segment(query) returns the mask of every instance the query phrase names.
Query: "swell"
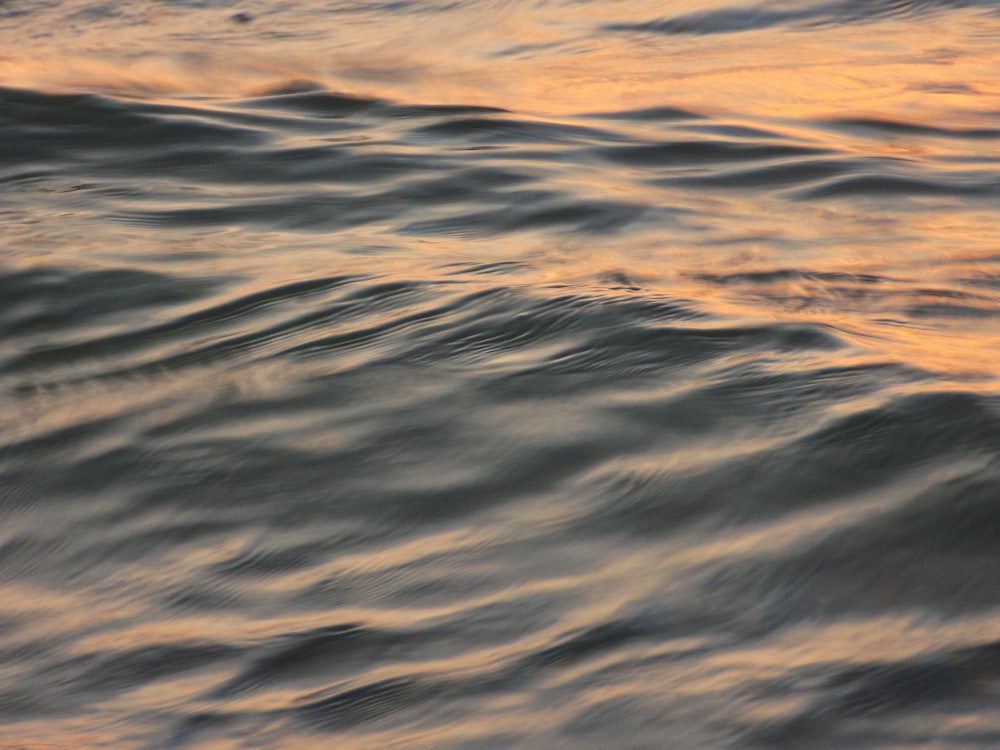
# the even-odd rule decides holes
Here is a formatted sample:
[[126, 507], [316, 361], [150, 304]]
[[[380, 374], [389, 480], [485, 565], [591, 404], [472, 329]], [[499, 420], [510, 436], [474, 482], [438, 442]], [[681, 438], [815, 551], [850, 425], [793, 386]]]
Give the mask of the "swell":
[[[545, 526], [497, 517], [495, 502], [473, 514], [459, 535], [450, 533], [457, 508], [436, 521], [425, 512], [441, 496], [426, 497], [418, 527], [322, 542], [344, 507], [335, 490], [307, 516], [292, 517], [250, 543], [225, 543], [216, 563], [196, 565], [175, 585], [179, 591], [217, 592], [214, 598], [167, 596], [159, 605], [195, 624], [254, 602], [272, 601], [296, 616], [269, 617], [232, 642], [147, 645], [130, 652], [113, 645], [69, 658], [50, 642], [42, 652], [20, 645], [31, 667], [19, 686], [4, 693], [4, 705], [28, 713], [27, 695], [86, 709], [90, 700], [185, 675], [202, 674], [192, 709], [171, 710], [163, 730], [179, 744], [229, 736], [266, 723], [273, 737], [409, 728], [410, 733], [457, 725], [469, 731], [500, 701], [539, 700], [559, 733], [586, 727], [584, 704], [602, 700], [592, 685], [632, 685], [632, 709], [644, 716], [675, 707], [685, 692], [711, 704], [712, 694], [695, 676], [715, 662], [714, 688], [736, 697], [742, 711], [723, 713], [727, 743], [787, 741], [821, 721], [834, 733], [866, 731], [865, 720], [914, 717], [920, 711], [975, 705], [986, 698], [992, 680], [991, 641], [964, 636], [947, 645], [932, 631], [897, 659], [814, 655], [813, 660], [777, 661], [777, 674], [751, 679], [731, 662], [794, 638], [797, 628], [837, 644], [837, 624], [851, 611], [884, 620], [895, 608], [903, 618], [912, 607], [988, 612], [997, 605], [990, 577], [997, 473], [992, 453], [999, 424], [996, 405], [981, 399], [934, 393], [916, 398], [891, 398], [874, 414], [853, 418], [882, 420], [906, 436], [938, 431], [923, 438], [939, 463], [930, 472], [918, 466], [909, 441], [887, 433], [884, 451], [895, 450], [887, 500], [850, 512], [856, 492], [844, 496], [844, 507], [810, 524], [807, 491], [798, 492], [773, 516], [735, 516], [748, 493], [744, 476], [717, 483], [694, 513], [730, 519], [693, 530], [672, 508], [669, 484], [647, 494], [647, 502], [660, 508], [658, 519], [634, 505], [626, 514], [620, 498], [601, 489], [580, 466], [569, 485], [545, 493], [579, 524]], [[859, 444], [865, 431], [845, 418], [807, 439], [830, 444], [830, 455]], [[754, 705], [796, 692], [803, 698], [769, 719], [742, 725]], [[850, 388], [858, 373], [842, 372], [845, 396], [859, 398], [888, 378], [870, 373], [863, 389]], [[620, 517], [583, 517], [580, 496], [592, 498]], [[608, 544], [624, 555], [616, 571], [593, 557]], [[674, 671], [694, 678], [686, 687], [645, 679]], [[593, 610], [616, 584], [626, 588], [604, 615]], [[933, 588], [917, 584], [928, 551], [934, 559]], [[633, 444], [632, 455], [651, 451], [669, 463], [670, 446]], [[288, 454], [280, 486], [304, 468], [302, 460]], [[622, 444], [594, 456], [612, 468], [622, 459]], [[148, 543], [134, 545], [130, 564], [156, 557]], [[518, 741], [539, 742], [546, 733], [539, 728], [513, 731]], [[341, 621], [316, 627], [305, 626], [314, 611]], [[704, 468], [703, 481], [719, 474], [725, 458]], [[578, 547], [581, 533], [594, 538], [595, 550]], [[755, 536], [781, 541], [769, 554]], [[690, 398], [691, 409], [707, 408], [712, 398]], [[303, 522], [313, 526], [311, 543], [303, 544]], [[546, 548], [559, 548], [562, 562], [547, 559]], [[34, 704], [33, 712], [52, 713], [51, 703]], [[621, 534], [632, 540], [631, 552], [621, 552]], [[872, 466], [886, 461], [873, 445]], [[670, 430], [671, 419], [660, 414], [660, 430]], [[775, 382], [773, 393], [787, 392], [787, 383]], [[883, 566], [878, 576], [864, 569], [874, 563]], [[234, 533], [218, 528], [217, 543]], [[273, 463], [256, 480], [281, 469]], [[155, 534], [172, 534], [159, 520]]]
[[[43, 197], [74, 217], [140, 228], [202, 231], [238, 227], [253, 231], [331, 232], [382, 228], [399, 237], [489, 237], [553, 232], [572, 235], [618, 234], [639, 229], [695, 227], [724, 218], [706, 211], [701, 193], [727, 191], [757, 202], [765, 196], [801, 202], [940, 199], [989, 201], [997, 195], [996, 128], [944, 128], [913, 122], [849, 118], [802, 123], [810, 136], [745, 125], [668, 108], [547, 120], [481, 107], [413, 106], [322, 91], [198, 105], [159, 105], [92, 95], [54, 95], [5, 89], [3, 131], [9, 148], [1, 177], [10, 187], [4, 200], [10, 215], [23, 224], [33, 223], [34, 201]], [[883, 154], [885, 138], [901, 139], [930, 156], [890, 157]], [[966, 140], [979, 144], [972, 168], [964, 145]], [[834, 131], [850, 141], [829, 138]]]
[[[988, 157], [994, 130], [853, 119], [769, 125], [668, 107], [545, 119], [490, 108], [419, 106], [309, 89], [244, 100], [164, 105], [98, 97], [3, 91], [7, 206], [37, 220], [43, 195], [72, 229], [123, 225], [131, 255], [61, 253], [36, 265], [15, 254], [0, 272], [0, 385], [6, 405], [0, 449], [2, 630], [0, 710], [7, 723], [92, 721], [152, 747], [251, 741], [275, 746], [324, 742], [425, 747], [616, 747], [623, 727], [635, 728], [634, 747], [656, 747], [683, 726], [682, 747], [807, 747], [819, 736], [840, 747], [877, 746], [887, 727], [920, 741], [993, 742], [1000, 732], [991, 714], [972, 729], [938, 718], [980, 712], [996, 681], [995, 579], [1000, 408], [994, 386], [898, 353], [881, 319], [922, 336], [936, 326], [989, 325], [1000, 296], [994, 256], [941, 260], [933, 266], [828, 263], [802, 242], [786, 255], [720, 258], [686, 265], [672, 245], [709, 253], [705, 227], [805, 205], [821, 212], [946, 198], [993, 197], [996, 181], [988, 166], [958, 173], [940, 156], [974, 143]], [[589, 242], [616, 248], [650, 228], [660, 237], [646, 254], [572, 257]], [[134, 248], [166, 235], [196, 246], [203, 256], [163, 259]], [[930, 156], [885, 157], [887, 137], [937, 148]], [[362, 227], [378, 235], [388, 255], [350, 256]]]
[[[49, 620], [50, 634], [33, 636], [30, 604], [9, 625], [4, 665], [18, 676], [0, 695], [8, 719], [90, 712], [147, 688], [179, 690], [185, 699], [159, 711], [150, 743], [181, 747], [253, 733], [269, 742], [321, 737], [409, 735], [421, 746], [460, 746], [472, 736], [534, 745], [562, 735], [596, 746], [606, 740], [592, 714], [641, 723], [645, 747], [666, 729], [657, 712], [697, 722], [683, 696], [720, 709], [717, 742], [780, 747], [824, 725], [850, 742], [880, 722], [981, 703], [993, 679], [991, 634], [928, 635], [899, 657], [805, 656], [750, 677], [737, 664], [797, 638], [838, 644], [844, 617], [885, 628], [885, 619], [944, 609], [956, 617], [987, 617], [997, 605], [992, 579], [1000, 408], [995, 397], [936, 389], [934, 374], [895, 362], [830, 366], [830, 353], [847, 356], [851, 345], [829, 326], [789, 322], [733, 323], [684, 299], [616, 290], [535, 290], [500, 284], [495, 265], [478, 265], [420, 281], [337, 275], [227, 296], [206, 288], [148, 300], [151, 307], [210, 302], [134, 337], [136, 350], [151, 354], [167, 342], [188, 350], [208, 331], [232, 330], [232, 343], [215, 351], [236, 372], [281, 372], [273, 382], [237, 378], [235, 391], [216, 384], [192, 402], [192, 373], [168, 357], [140, 383], [121, 381], [104, 417], [3, 445], [3, 486], [21, 488], [21, 519], [57, 501], [67, 514], [44, 526], [8, 526], [0, 551], [4, 586], [58, 587], [68, 580], [86, 595], [125, 595], [138, 616], [120, 619], [108, 612], [87, 632], [64, 613]], [[539, 724], [500, 730], [490, 716], [509, 703], [534, 703]], [[118, 372], [131, 352], [120, 335], [114, 347], [91, 347], [106, 374]], [[52, 289], [53, 272], [42, 279], [18, 274], [18, 306]], [[181, 377], [183, 392], [158, 391], [156, 412], [139, 408], [134, 395]], [[6, 377], [53, 375], [42, 360], [8, 361]], [[156, 289], [149, 274], [107, 276], [108, 280]], [[92, 289], [66, 271], [60, 276], [84, 301]], [[614, 701], [593, 687], [615, 685], [628, 700]], [[58, 387], [83, 394], [85, 383], [68, 379]], [[879, 285], [840, 274], [824, 281]], [[712, 280], [732, 284], [760, 282], [752, 277]], [[47, 477], [38, 467], [57, 463], [62, 470]]]

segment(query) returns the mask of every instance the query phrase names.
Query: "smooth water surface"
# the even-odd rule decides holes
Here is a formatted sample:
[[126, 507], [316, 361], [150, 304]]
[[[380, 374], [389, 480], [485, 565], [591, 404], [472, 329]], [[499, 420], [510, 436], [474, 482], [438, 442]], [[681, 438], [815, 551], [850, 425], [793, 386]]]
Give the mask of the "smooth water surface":
[[1000, 742], [1000, 12], [987, 0], [592, 1], [580, 0], [109, 0], [8, 0], [0, 6], [0, 746], [32, 748], [526, 748], [530, 749], [993, 748]]

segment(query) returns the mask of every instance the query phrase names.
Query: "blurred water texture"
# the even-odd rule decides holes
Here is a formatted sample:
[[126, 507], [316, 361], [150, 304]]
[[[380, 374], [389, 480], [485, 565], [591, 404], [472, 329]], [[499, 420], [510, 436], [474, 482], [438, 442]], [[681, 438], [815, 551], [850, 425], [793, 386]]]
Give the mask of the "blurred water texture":
[[917, 748], [988, 748], [1000, 745], [1000, 552], [1000, 208], [1000, 13], [986, 0], [800, 0], [795, 2], [508, 0], [246, 0], [6, 0], [0, 19], [0, 744], [34, 748]]

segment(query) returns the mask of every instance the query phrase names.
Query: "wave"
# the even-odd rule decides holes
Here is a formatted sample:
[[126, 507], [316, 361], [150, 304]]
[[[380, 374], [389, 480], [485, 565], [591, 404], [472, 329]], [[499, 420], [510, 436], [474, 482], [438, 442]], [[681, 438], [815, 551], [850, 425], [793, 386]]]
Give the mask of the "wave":
[[994, 330], [1000, 303], [996, 250], [984, 234], [996, 185], [992, 125], [958, 126], [881, 118], [765, 119], [671, 105], [544, 116], [495, 107], [401, 102], [298, 82], [246, 98], [164, 101], [2, 89], [0, 112], [5, 259], [0, 269], [0, 391], [9, 407], [2, 419], [0, 587], [4, 595], [0, 731], [61, 740], [78, 729], [120, 746], [193, 747], [215, 743], [441, 747], [619, 747], [626, 726], [631, 747], [722, 747], [875, 746], [891, 738], [990, 745], [1000, 731], [983, 707], [995, 676], [995, 553], [1000, 425]]

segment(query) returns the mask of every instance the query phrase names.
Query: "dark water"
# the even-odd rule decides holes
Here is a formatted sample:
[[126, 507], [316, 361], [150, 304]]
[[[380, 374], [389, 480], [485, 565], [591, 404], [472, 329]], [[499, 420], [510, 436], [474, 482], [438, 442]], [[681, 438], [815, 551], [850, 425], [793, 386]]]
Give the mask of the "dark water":
[[1000, 746], [1000, 19], [990, 1], [580, 3], [117, 0], [104, 4], [7, 0], [0, 16], [0, 748], [988, 748]]

